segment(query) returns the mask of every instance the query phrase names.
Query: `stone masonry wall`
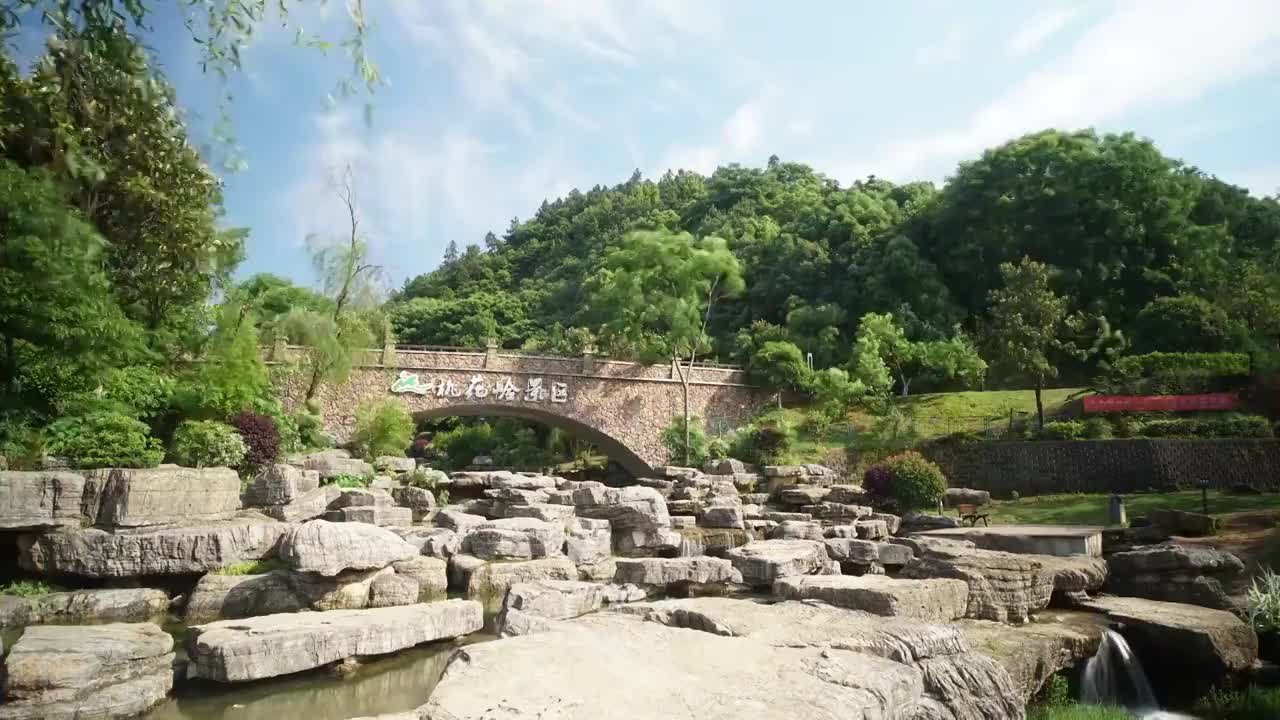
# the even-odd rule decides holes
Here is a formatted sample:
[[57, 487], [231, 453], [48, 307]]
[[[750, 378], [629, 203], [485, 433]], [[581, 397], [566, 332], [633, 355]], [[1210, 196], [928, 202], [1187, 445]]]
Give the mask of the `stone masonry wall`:
[[1024, 495], [1075, 492], [1101, 493], [1112, 492], [1130, 493], [1155, 489], [1196, 488], [1203, 480], [1216, 489], [1245, 484], [1261, 489], [1280, 490], [1280, 440], [1246, 439], [1133, 439], [1125, 440], [1002, 442], [937, 445], [921, 449], [924, 454], [942, 467], [951, 485], [979, 489], [1004, 497], [1014, 490]]
[[[341, 442], [351, 438], [357, 409], [364, 403], [387, 398], [400, 399], [412, 413], [431, 416], [454, 415], [514, 416], [561, 427], [590, 439], [631, 472], [639, 474], [667, 462], [667, 453], [661, 442], [661, 433], [682, 411], [681, 385], [672, 368], [602, 360], [516, 355], [511, 353], [395, 351], [367, 352], [345, 383], [323, 387], [318, 397], [327, 430]], [[735, 427], [747, 422], [768, 399], [767, 394], [745, 384], [741, 370], [709, 367], [695, 368], [690, 389], [690, 412], [711, 427]], [[287, 409], [296, 409], [304, 394], [307, 378], [301, 372], [289, 374], [283, 389]], [[402, 372], [415, 374], [427, 393], [390, 392]]]

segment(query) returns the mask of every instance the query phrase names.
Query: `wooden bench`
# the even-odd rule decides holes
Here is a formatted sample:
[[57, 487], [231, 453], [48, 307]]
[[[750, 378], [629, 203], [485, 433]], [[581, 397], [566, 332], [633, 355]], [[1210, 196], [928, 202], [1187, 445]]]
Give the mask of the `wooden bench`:
[[981, 520], [985, 526], [989, 526], [988, 518], [988, 514], [978, 512], [978, 506], [971, 504], [957, 504], [957, 512], [962, 522], [976, 527], [977, 522]]

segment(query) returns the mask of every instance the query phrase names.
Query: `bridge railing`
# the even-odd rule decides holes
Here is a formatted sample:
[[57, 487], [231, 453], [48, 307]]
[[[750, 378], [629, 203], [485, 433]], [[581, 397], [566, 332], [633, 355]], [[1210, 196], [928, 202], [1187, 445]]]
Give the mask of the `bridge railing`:
[[[519, 363], [531, 368], [533, 372], [644, 380], [675, 380], [679, 374], [673, 364], [641, 365], [630, 360], [600, 356], [589, 350], [579, 354], [564, 354], [541, 351], [527, 351], [500, 349], [496, 342], [490, 342], [484, 349], [442, 345], [387, 345], [381, 349], [373, 348], [357, 352], [355, 364], [359, 366], [389, 367], [400, 366], [411, 368], [445, 365], [454, 370], [529, 371], [512, 367], [513, 363]], [[745, 384], [743, 369], [736, 365], [706, 361], [693, 362], [694, 382]], [[304, 355], [308, 347], [281, 343], [264, 350], [265, 356], [272, 361], [284, 361]]]

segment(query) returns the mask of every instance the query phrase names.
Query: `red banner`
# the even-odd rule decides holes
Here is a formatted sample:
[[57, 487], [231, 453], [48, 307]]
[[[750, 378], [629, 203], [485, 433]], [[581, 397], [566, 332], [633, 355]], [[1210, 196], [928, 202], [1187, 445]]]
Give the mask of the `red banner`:
[[1118, 396], [1092, 395], [1083, 397], [1083, 405], [1085, 413], [1110, 412], [1174, 412], [1231, 410], [1236, 408], [1239, 399], [1235, 393], [1210, 393], [1208, 394], [1153, 396]]

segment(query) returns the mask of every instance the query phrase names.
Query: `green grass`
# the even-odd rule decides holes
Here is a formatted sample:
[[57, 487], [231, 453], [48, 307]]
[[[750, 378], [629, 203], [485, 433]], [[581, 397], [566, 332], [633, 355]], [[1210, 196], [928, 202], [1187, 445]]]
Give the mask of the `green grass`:
[[1028, 709], [1028, 720], [1133, 720], [1134, 716], [1122, 709], [1108, 707], [1081, 705], [1070, 705], [1047, 707], [1033, 707]]
[[340, 488], [357, 489], [367, 488], [371, 482], [373, 478], [368, 476], [346, 475], [337, 475], [327, 480], [324, 484], [333, 485]]
[[1252, 686], [1243, 691], [1215, 691], [1195, 704], [1194, 713], [1204, 720], [1274, 720], [1280, 717], [1280, 688], [1261, 688]]
[[27, 598], [40, 596], [56, 592], [62, 592], [63, 588], [41, 580], [14, 580], [0, 587], [0, 594]]
[[273, 559], [268, 560], [248, 561], [234, 564], [215, 570], [215, 574], [229, 576], [236, 576], [264, 574], [284, 567], [284, 565], [281, 561]]
[[[1039, 524], [1106, 525], [1108, 517], [1109, 494], [1065, 494], [1028, 497], [1009, 501], [995, 501], [986, 511], [992, 524]], [[1173, 509], [1194, 512], [1202, 512], [1201, 494], [1200, 490], [1125, 495], [1126, 510], [1129, 517], [1144, 515], [1155, 509]], [[1211, 490], [1208, 494], [1208, 510], [1211, 515], [1260, 510], [1280, 510], [1280, 494], [1266, 493], [1259, 495], [1233, 495]]]

